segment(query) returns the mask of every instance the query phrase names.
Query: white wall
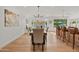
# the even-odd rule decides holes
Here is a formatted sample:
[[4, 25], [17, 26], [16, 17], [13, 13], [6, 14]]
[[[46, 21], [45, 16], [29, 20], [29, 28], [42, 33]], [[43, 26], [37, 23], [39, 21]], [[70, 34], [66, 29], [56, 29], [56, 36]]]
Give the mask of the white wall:
[[[21, 15], [17, 8], [18, 7], [0, 7], [0, 48], [1, 48], [5, 46], [9, 43], [16, 39], [24, 33], [25, 29], [25, 23], [24, 16]], [[4, 27], [4, 10], [5, 8], [14, 12], [20, 15], [19, 18], [19, 22], [20, 22], [19, 26], [15, 27]]]

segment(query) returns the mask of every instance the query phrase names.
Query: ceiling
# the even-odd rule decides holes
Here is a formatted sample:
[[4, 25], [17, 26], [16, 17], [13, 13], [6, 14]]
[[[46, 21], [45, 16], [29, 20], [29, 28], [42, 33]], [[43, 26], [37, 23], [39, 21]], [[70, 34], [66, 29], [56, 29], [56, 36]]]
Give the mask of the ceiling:
[[[79, 6], [40, 6], [39, 10], [39, 14], [42, 16], [64, 16], [62, 15], [67, 16], [68, 16], [71, 17], [69, 16], [76, 17], [78, 18], [79, 16]], [[16, 9], [23, 15], [27, 17], [29, 16], [33, 16], [38, 14], [38, 10], [37, 6], [11, 6], [9, 7], [14, 7]]]

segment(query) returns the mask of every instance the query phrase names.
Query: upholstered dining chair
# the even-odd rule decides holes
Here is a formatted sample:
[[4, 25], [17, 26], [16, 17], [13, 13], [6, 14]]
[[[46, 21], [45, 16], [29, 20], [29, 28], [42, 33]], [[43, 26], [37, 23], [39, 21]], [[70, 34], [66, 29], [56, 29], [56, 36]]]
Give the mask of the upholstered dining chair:
[[79, 33], [78, 33], [76, 34], [75, 35], [75, 48], [79, 48]]
[[56, 27], [56, 35], [57, 39], [60, 39], [60, 27]]
[[71, 45], [74, 51], [75, 43], [75, 34], [77, 33], [78, 29], [79, 28], [71, 27], [69, 29], [70, 34], [69, 45]]
[[37, 45], [40, 46], [38, 45], [42, 46], [42, 51], [44, 51], [45, 40], [44, 37], [44, 29], [33, 29], [32, 42], [33, 47], [33, 51], [35, 51], [35, 46]]

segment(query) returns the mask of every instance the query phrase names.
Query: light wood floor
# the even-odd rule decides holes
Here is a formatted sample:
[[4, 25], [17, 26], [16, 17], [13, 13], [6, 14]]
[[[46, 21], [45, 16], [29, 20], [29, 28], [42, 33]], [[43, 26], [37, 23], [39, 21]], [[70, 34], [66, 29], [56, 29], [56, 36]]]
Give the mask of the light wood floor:
[[[1, 51], [5, 51], [4, 52], [6, 51], [17, 52], [26, 52], [24, 51], [28, 52], [32, 52], [33, 51], [31, 41], [31, 36], [29, 34], [25, 34], [23, 35], [14, 41], [9, 44], [3, 48], [2, 49]], [[57, 39], [56, 38], [56, 34], [53, 32], [48, 32], [47, 35], [47, 42], [45, 46], [45, 52], [73, 52], [73, 51], [72, 47], [71, 47], [67, 45], [61, 41]], [[41, 51], [41, 48], [37, 46], [35, 47], [37, 47], [36, 50], [37, 51]], [[76, 50], [75, 49], [75, 51], [76, 51]]]

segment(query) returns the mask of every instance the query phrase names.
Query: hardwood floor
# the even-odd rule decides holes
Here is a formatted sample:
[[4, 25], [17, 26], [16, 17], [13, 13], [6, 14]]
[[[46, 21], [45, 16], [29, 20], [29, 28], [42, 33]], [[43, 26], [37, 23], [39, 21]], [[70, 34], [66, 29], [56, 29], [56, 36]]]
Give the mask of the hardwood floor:
[[48, 32], [48, 36], [47, 40], [48, 38], [47, 43], [47, 51], [51, 52], [51, 51], [55, 52], [53, 51], [58, 52], [72, 52], [74, 50], [72, 48], [64, 43], [60, 40], [56, 39], [56, 34], [51, 32], [49, 34]]
[[32, 51], [31, 48], [31, 37], [27, 34], [25, 34], [23, 35], [14, 41], [10, 43], [10, 44], [3, 48], [4, 51]]
[[[17, 39], [6, 46], [0, 50], [1, 51], [7, 52], [5, 51], [14, 52], [32, 52], [33, 51], [31, 41], [31, 36], [29, 34], [25, 34], [23, 35]], [[47, 42], [45, 46], [45, 52], [73, 52], [73, 49], [72, 48], [61, 41], [57, 39], [56, 38], [56, 34], [53, 32], [48, 32], [47, 35]], [[41, 47], [37, 46], [36, 47], [36, 51], [40, 52], [41, 51]], [[74, 51], [76, 51], [75, 49]]]

